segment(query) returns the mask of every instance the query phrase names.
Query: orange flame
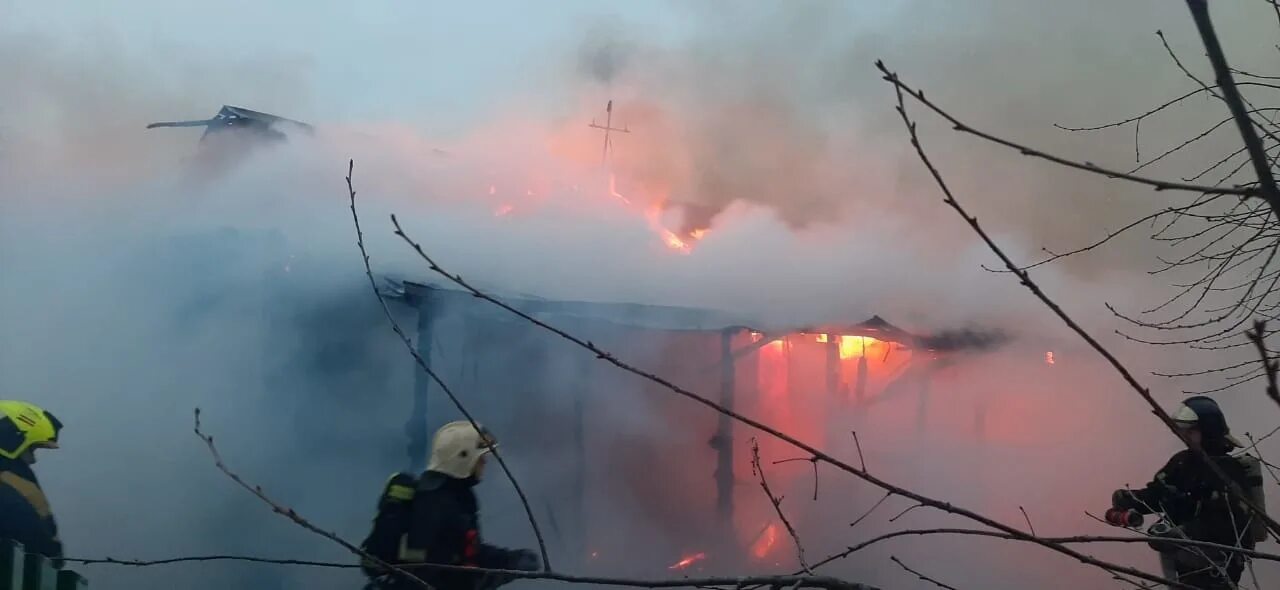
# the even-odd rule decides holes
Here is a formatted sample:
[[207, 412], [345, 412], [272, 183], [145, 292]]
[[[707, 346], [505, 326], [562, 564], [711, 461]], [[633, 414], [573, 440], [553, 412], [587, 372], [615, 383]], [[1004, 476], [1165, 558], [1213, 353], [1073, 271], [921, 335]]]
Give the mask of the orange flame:
[[778, 535], [777, 524], [775, 523], [769, 525], [763, 533], [752, 546], [751, 553], [758, 559], [762, 559], [767, 556], [776, 543]]
[[1045, 360], [1046, 364], [1053, 365], [1056, 363], [1055, 359], [1054, 354], [1051, 350], [1045, 353]]
[[679, 570], [687, 568], [694, 563], [706, 559], [706, 554], [701, 552], [683, 558], [668, 568], [672, 570]]
[[[692, 241], [700, 240], [709, 231], [705, 228], [692, 231], [689, 236], [682, 237], [663, 226], [660, 218], [663, 211], [664, 201], [659, 200], [645, 211], [645, 217], [653, 231], [658, 234], [663, 243], [669, 248], [684, 254], [692, 252]], [[610, 195], [618, 199], [625, 204], [629, 206], [633, 203], [617, 190], [616, 174], [609, 174], [609, 189]]]

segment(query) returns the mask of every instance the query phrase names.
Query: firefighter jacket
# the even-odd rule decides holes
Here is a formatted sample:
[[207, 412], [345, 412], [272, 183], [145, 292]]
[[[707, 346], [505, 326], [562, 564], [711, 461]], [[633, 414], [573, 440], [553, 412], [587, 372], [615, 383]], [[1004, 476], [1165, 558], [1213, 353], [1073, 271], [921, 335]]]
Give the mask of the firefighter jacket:
[[[416, 562], [485, 568], [531, 570], [536, 568], [537, 557], [528, 551], [504, 549], [483, 543], [480, 534], [478, 506], [473, 487], [477, 481], [473, 478], [459, 479], [428, 470], [419, 480], [414, 494], [411, 520], [399, 557], [402, 563]], [[438, 590], [477, 590], [496, 586], [507, 581], [456, 570], [430, 570], [405, 567]]]
[[58, 538], [56, 524], [48, 502], [30, 466], [23, 461], [0, 458], [0, 539], [12, 540], [21, 543], [27, 552], [41, 554], [50, 558], [60, 568], [62, 560], [62, 545]]
[[[1246, 532], [1251, 523], [1249, 509], [1240, 502], [1231, 500], [1224, 484], [1196, 452], [1184, 450], [1175, 454], [1144, 488], [1135, 490], [1120, 490], [1115, 493], [1113, 503], [1118, 508], [1134, 510], [1142, 514], [1163, 513], [1174, 524], [1182, 528], [1191, 539], [1253, 549], [1255, 540]], [[1248, 474], [1245, 465], [1239, 460], [1224, 453], [1210, 455], [1212, 459], [1223, 472], [1243, 489], [1261, 485], [1260, 476]], [[1256, 476], [1260, 481], [1252, 481]]]

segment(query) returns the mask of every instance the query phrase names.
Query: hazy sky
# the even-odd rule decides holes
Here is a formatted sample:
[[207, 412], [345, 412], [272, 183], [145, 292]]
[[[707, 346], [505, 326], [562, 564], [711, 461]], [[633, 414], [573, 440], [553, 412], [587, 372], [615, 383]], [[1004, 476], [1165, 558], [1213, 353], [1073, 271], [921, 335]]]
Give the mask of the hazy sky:
[[[69, 52], [100, 47], [138, 57], [163, 71], [182, 66], [193, 56], [221, 56], [229, 63], [268, 59], [292, 61], [301, 74], [307, 103], [273, 105], [295, 117], [340, 121], [393, 120], [416, 123], [428, 130], [453, 130], [511, 95], [534, 96], [557, 74], [550, 53], [570, 51], [581, 42], [583, 29], [600, 22], [626, 22], [625, 34], [658, 44], [690, 34], [692, 12], [717, 12], [718, 2], [688, 3], [565, 0], [552, 3], [499, 1], [476, 4], [440, 2], [395, 2], [379, 0], [358, 3], [290, 0], [264, 3], [234, 0], [213, 3], [140, 0], [123, 3], [83, 2], [43, 3], [1, 0], [0, 33], [40, 33], [55, 41], [50, 52]], [[876, 3], [861, 3], [852, 22], [862, 22], [882, 11]], [[224, 102], [237, 105], [236, 92], [208, 97], [211, 111]]]

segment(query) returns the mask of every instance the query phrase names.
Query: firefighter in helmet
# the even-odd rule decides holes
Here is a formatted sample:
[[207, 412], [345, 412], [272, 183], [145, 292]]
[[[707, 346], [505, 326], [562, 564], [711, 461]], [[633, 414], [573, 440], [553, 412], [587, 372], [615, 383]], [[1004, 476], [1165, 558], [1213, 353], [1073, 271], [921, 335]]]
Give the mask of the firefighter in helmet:
[[[1214, 400], [1203, 395], [1185, 399], [1172, 417], [1189, 448], [1177, 452], [1144, 488], [1117, 490], [1112, 497], [1113, 508], [1107, 511], [1107, 521], [1118, 526], [1141, 526], [1142, 514], [1162, 514], [1163, 518], [1148, 529], [1152, 539], [1150, 546], [1158, 552], [1165, 578], [1208, 590], [1236, 588], [1245, 565], [1245, 557], [1237, 553], [1176, 543], [1179, 539], [1201, 541], [1249, 549], [1266, 538], [1266, 525], [1244, 502], [1228, 493], [1227, 486], [1211, 469], [1198, 451], [1203, 451], [1255, 506], [1264, 509], [1263, 482], [1259, 460], [1243, 453], [1233, 456], [1231, 452], [1244, 447], [1230, 432], [1223, 412]], [[1174, 542], [1160, 542], [1171, 538]]]
[[[417, 477], [404, 473], [394, 474], [384, 487], [372, 531], [363, 544], [363, 550], [380, 560], [402, 567], [438, 590], [491, 590], [509, 581], [505, 577], [453, 569], [415, 568], [411, 564], [420, 563], [493, 569], [536, 571], [540, 565], [538, 557], [533, 551], [498, 548], [481, 541], [477, 500], [473, 488], [481, 479], [489, 456], [497, 441], [486, 431], [467, 421], [447, 423], [435, 433], [426, 471]], [[375, 588], [399, 589], [421, 587], [366, 561], [364, 569]]]
[[56, 524], [48, 502], [31, 467], [36, 461], [36, 449], [58, 448], [58, 438], [62, 423], [45, 409], [24, 401], [0, 400], [0, 540], [11, 540], [21, 543], [27, 552], [45, 555], [60, 567], [62, 562], [62, 546], [58, 538]]

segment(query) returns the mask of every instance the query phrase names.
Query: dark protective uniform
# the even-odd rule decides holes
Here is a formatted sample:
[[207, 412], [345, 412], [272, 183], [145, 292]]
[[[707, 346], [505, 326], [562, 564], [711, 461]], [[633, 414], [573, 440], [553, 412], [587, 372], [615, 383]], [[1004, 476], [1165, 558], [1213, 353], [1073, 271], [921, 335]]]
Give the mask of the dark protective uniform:
[[0, 458], [0, 538], [16, 541], [22, 544], [27, 552], [41, 554], [52, 559], [58, 568], [62, 565], [62, 545], [58, 538], [56, 524], [48, 502], [30, 466], [23, 461]]
[[[457, 479], [429, 470], [420, 477], [412, 500], [411, 519], [399, 557], [400, 565], [438, 590], [491, 590], [509, 581], [506, 577], [455, 570], [435, 570], [411, 567], [412, 562], [497, 569], [533, 571], [538, 568], [538, 557], [530, 551], [499, 548], [482, 542], [480, 534], [478, 505], [473, 489], [477, 478]], [[379, 587], [396, 590], [421, 587], [412, 581], [398, 580], [392, 575], [383, 577]]]
[[[1256, 543], [1249, 532], [1250, 514], [1248, 508], [1239, 502], [1231, 500], [1225, 486], [1200, 455], [1190, 450], [1183, 450], [1174, 455], [1144, 488], [1135, 490], [1117, 490], [1113, 496], [1113, 505], [1117, 508], [1137, 511], [1142, 514], [1163, 513], [1171, 523], [1179, 527], [1189, 539], [1252, 549]], [[1245, 565], [1243, 557], [1238, 554], [1207, 548], [1191, 548], [1152, 544], [1173, 564], [1181, 582], [1204, 589], [1228, 589], [1238, 583]], [[1245, 465], [1222, 450], [1208, 453], [1225, 474], [1244, 489], [1263, 483], [1247, 473]], [[1224, 571], [1229, 581], [1223, 578]]]

